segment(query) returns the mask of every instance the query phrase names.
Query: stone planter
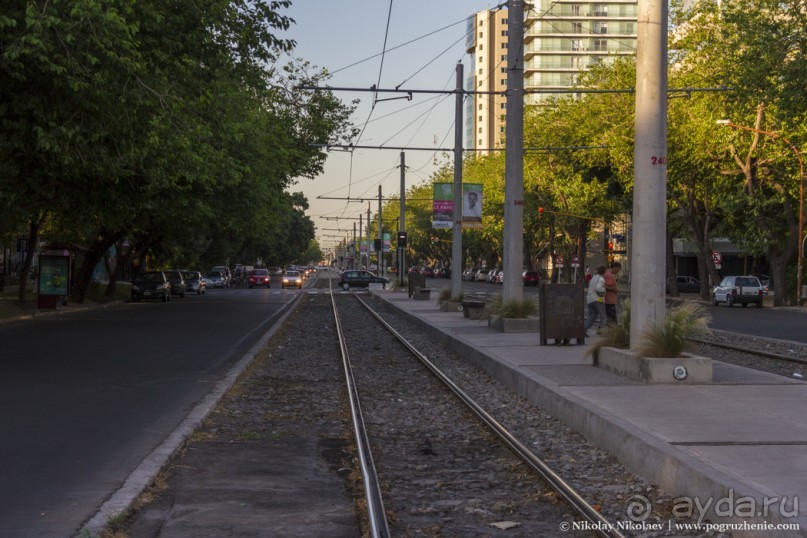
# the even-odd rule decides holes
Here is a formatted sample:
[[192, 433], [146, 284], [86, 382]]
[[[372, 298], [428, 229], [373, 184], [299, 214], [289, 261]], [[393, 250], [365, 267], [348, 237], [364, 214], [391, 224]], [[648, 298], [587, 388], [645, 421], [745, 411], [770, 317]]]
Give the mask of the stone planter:
[[712, 383], [713, 379], [711, 359], [686, 354], [680, 358], [658, 358], [638, 357], [630, 350], [608, 347], [600, 348], [597, 366], [616, 374], [646, 383], [681, 383], [685, 384]]
[[459, 312], [463, 311], [463, 308], [461, 302], [455, 301], [445, 301], [440, 304], [440, 310], [444, 312]]
[[540, 320], [537, 318], [505, 318], [495, 315], [491, 315], [488, 322], [488, 326], [493, 329], [502, 332], [508, 332], [512, 333], [517, 332], [539, 332]]

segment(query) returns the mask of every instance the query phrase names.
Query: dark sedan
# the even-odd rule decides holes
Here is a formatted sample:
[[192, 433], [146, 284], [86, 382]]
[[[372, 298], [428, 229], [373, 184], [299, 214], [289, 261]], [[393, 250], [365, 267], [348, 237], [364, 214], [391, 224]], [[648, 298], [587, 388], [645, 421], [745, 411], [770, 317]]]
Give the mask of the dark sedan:
[[142, 273], [136, 277], [132, 284], [131, 295], [133, 301], [138, 302], [142, 299], [154, 299], [166, 302], [170, 300], [171, 294], [171, 285], [163, 272], [158, 271], [146, 272]]
[[366, 270], [349, 270], [342, 273], [338, 282], [338, 286], [346, 290], [352, 287], [361, 287], [366, 288], [372, 283], [380, 283], [385, 286], [390, 281], [386, 278], [380, 277]]
[[[700, 293], [700, 281], [694, 277], [688, 276], [676, 276], [677, 284], [678, 293]], [[670, 294], [670, 279], [667, 279], [665, 293]]]

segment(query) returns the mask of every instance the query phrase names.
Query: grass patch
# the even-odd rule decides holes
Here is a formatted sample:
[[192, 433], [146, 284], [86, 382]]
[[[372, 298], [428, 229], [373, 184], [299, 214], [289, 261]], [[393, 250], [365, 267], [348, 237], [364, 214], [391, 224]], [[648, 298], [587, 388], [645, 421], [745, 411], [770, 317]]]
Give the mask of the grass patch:
[[[641, 336], [635, 350], [637, 356], [656, 358], [679, 358], [694, 345], [688, 339], [709, 333], [708, 324], [712, 318], [702, 304], [692, 301], [685, 301], [679, 305], [670, 309], [662, 323], [649, 327]], [[596, 366], [600, 350], [605, 347], [625, 349], [630, 348], [631, 313], [630, 300], [624, 300], [617, 323], [608, 325], [601, 333], [602, 338], [587, 350], [593, 357]]]
[[465, 292], [461, 289], [458, 296], [452, 298], [451, 292], [451, 288], [445, 287], [440, 290], [438, 297], [438, 304], [442, 304], [446, 302], [461, 302], [465, 296]]
[[707, 311], [701, 304], [691, 301], [685, 301], [678, 306], [671, 309], [662, 323], [650, 327], [644, 332], [636, 349], [637, 354], [642, 357], [669, 358], [676, 358], [681, 357], [683, 353], [693, 348], [694, 344], [688, 339], [692, 337], [701, 336], [709, 332], [708, 325], [711, 317]]
[[526, 318], [537, 312], [538, 306], [536, 302], [530, 298], [503, 300], [501, 295], [497, 294], [492, 300], [489, 309], [490, 314], [504, 318]]

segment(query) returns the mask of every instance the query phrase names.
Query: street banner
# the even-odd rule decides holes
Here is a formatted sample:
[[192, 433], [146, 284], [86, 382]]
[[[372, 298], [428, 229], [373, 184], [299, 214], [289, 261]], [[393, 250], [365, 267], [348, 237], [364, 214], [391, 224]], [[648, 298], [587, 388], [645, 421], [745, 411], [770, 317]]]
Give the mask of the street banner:
[[453, 213], [454, 209], [453, 196], [453, 183], [433, 183], [433, 214], [432, 227], [436, 229], [451, 229], [453, 226]]
[[462, 218], [463, 228], [482, 228], [482, 214], [483, 192], [483, 184], [463, 184], [463, 195]]

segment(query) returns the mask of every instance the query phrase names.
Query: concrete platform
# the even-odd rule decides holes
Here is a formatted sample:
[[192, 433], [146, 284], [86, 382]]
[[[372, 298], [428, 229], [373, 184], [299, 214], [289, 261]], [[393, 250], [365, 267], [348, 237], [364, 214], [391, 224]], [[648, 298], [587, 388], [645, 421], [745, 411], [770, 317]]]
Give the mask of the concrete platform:
[[[541, 346], [538, 333], [501, 333], [488, 328], [485, 321], [468, 319], [456, 312], [441, 312], [436, 301], [412, 301], [405, 293], [386, 291], [373, 294], [424, 326], [425, 330], [469, 361], [569, 425], [597, 445], [609, 451], [634, 472], [655, 483], [675, 497], [686, 497], [696, 507], [708, 507], [704, 520], [747, 525], [744, 530], [727, 530], [732, 536], [807, 536], [807, 383], [719, 362], [714, 363], [714, 383], [691, 385], [663, 384], [649, 385], [624, 378], [592, 366], [591, 357], [586, 355], [587, 345]], [[749, 524], [796, 524], [799, 530], [749, 529]]]

